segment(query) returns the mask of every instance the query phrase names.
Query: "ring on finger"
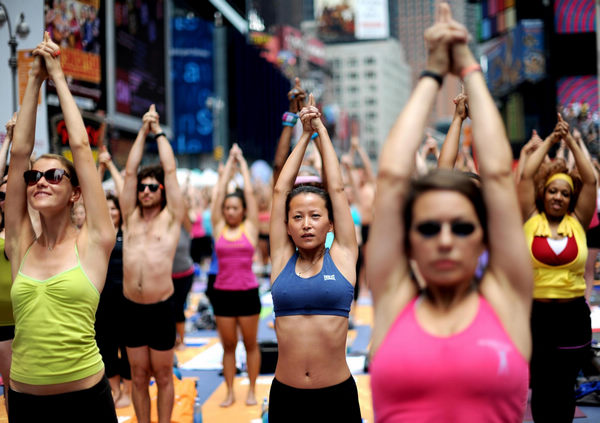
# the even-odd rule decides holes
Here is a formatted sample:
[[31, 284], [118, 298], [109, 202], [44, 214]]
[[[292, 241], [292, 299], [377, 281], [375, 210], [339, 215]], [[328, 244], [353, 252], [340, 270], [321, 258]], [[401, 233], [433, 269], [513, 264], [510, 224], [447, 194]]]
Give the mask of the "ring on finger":
[[58, 57], [61, 53], [60, 49], [55, 50], [52, 54], [53, 56], [54, 57]]

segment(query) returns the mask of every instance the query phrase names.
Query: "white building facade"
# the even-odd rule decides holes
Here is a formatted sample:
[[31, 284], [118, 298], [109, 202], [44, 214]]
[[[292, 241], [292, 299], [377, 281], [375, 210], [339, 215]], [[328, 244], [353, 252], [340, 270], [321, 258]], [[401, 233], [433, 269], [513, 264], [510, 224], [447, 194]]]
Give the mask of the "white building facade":
[[395, 38], [386, 40], [337, 44], [327, 44], [326, 55], [333, 71], [333, 93], [335, 100], [348, 114], [349, 118], [358, 120], [360, 129], [360, 141], [374, 163], [392, 126], [408, 99], [411, 91], [411, 70], [406, 60], [403, 48]]

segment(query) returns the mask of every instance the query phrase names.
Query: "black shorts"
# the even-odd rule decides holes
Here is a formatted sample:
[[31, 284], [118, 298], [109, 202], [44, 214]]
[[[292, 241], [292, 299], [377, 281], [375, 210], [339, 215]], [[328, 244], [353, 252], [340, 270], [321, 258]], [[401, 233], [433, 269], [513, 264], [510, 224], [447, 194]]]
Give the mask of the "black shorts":
[[134, 347], [147, 346], [152, 349], [162, 351], [170, 350], [174, 347], [176, 336], [174, 303], [174, 299], [172, 295], [168, 299], [158, 303], [148, 304], [142, 304], [133, 302], [124, 297], [124, 323], [126, 326], [125, 345], [132, 348]]
[[589, 248], [593, 248], [600, 249], [600, 225], [598, 225], [593, 228], [589, 229], [586, 233], [586, 237], [587, 247]]
[[21, 393], [9, 389], [10, 393], [8, 397], [9, 407], [9, 419], [11, 423], [51, 422], [56, 423], [76, 423], [84, 421], [91, 423], [114, 423], [118, 422], [108, 379], [105, 377], [93, 387], [83, 390], [53, 395], [36, 395]]
[[259, 296], [258, 288], [241, 291], [232, 291], [215, 289], [213, 288], [210, 299], [215, 316], [237, 317], [238, 316], [249, 316], [259, 314], [261, 310], [261, 304]]
[[202, 259], [207, 257], [211, 257], [213, 249], [212, 237], [208, 235], [191, 239], [191, 248], [190, 252], [192, 258], [195, 263], [201, 263]]
[[11, 326], [0, 326], [0, 342], [14, 339], [15, 331], [15, 326], [13, 325]]
[[269, 408], [268, 413], [269, 423], [319, 422], [328, 423], [333, 422], [358, 423], [362, 421], [356, 384], [351, 375], [346, 381], [329, 387], [314, 389], [299, 389], [284, 384], [273, 378], [269, 396]]

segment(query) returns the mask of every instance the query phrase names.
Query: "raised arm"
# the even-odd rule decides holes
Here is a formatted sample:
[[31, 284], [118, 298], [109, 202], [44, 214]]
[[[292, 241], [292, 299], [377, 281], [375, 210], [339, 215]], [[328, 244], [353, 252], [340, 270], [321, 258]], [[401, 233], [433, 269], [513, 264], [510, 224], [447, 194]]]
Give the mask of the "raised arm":
[[142, 117], [142, 125], [132, 146], [129, 152], [125, 168], [125, 175], [123, 183], [123, 187], [119, 197], [123, 221], [126, 223], [130, 215], [134, 212], [137, 201], [137, 172], [143, 156], [146, 138], [150, 130], [150, 123], [153, 118], [148, 112]]
[[313, 130], [308, 121], [303, 123], [303, 132], [298, 142], [287, 159], [274, 186], [271, 212], [269, 233], [272, 269], [271, 276], [271, 283], [275, 280], [284, 267], [286, 262], [293, 253], [295, 247], [289, 238], [287, 230], [286, 201], [288, 193], [292, 190]]
[[453, 72], [462, 77], [469, 104], [469, 111], [472, 124], [474, 146], [478, 152], [478, 161], [483, 195], [487, 210], [489, 266], [481, 285], [482, 291], [488, 300], [492, 301], [504, 324], [510, 321], [512, 326], [507, 330], [526, 345], [530, 345], [528, 329], [522, 327], [522, 321], [516, 324], [517, 319], [511, 319], [510, 310], [511, 304], [518, 303], [518, 317], [528, 319], [531, 303], [533, 279], [529, 253], [522, 231], [522, 222], [512, 172], [512, 151], [509, 144], [501, 117], [489, 92], [481, 69], [465, 42], [453, 44], [452, 49]]
[[254, 192], [254, 188], [252, 183], [248, 166], [241, 150], [237, 144], [234, 144], [237, 150], [235, 153], [235, 158], [239, 166], [240, 172], [243, 178], [244, 184], [243, 192], [246, 203], [246, 228], [254, 239], [253, 242], [255, 246], [258, 241], [258, 227], [259, 223], [258, 218], [258, 204]]
[[[13, 259], [12, 263], [19, 263], [25, 250], [35, 238], [35, 234], [31, 222], [27, 208], [26, 187], [23, 174], [29, 167], [29, 159], [33, 151], [36, 125], [37, 103], [41, 86], [48, 77], [47, 70], [40, 51], [44, 43], [40, 43], [33, 52], [34, 59], [28, 77], [22, 103], [14, 129], [11, 147], [11, 161], [9, 169], [6, 199], [5, 216], [5, 223], [6, 231], [5, 235], [7, 255]], [[18, 269], [17, 265], [12, 267], [12, 273], [14, 278]]]
[[298, 118], [297, 114], [304, 105], [306, 97], [306, 92], [301, 88], [300, 79], [295, 77], [295, 84], [293, 89], [288, 93], [289, 105], [289, 111], [285, 113], [282, 122], [283, 127], [275, 154], [273, 169], [273, 187], [276, 183], [290, 150], [290, 143], [293, 131], [296, 121]]
[[442, 146], [440, 154], [438, 158], [438, 168], [444, 168], [451, 169], [455, 167], [459, 149], [460, 134], [463, 122], [468, 116], [467, 96], [464, 93], [464, 86], [462, 92], [457, 95], [453, 100], [453, 101], [456, 106], [452, 121]]
[[211, 222], [213, 229], [213, 237], [216, 239], [221, 230], [222, 226], [224, 223], [224, 218], [222, 212], [222, 208], [225, 197], [227, 194], [227, 187], [234, 174], [236, 160], [233, 153], [232, 155], [233, 145], [228, 157], [228, 158], [222, 171], [219, 176], [215, 189], [213, 198], [211, 204]]
[[[80, 239], [83, 239], [95, 248], [101, 247], [108, 257], [114, 245], [114, 227], [111, 220], [100, 179], [97, 172], [94, 158], [90, 147], [88, 134], [81, 115], [73, 97], [70, 92], [65, 76], [60, 65], [60, 57], [54, 53], [60, 48], [52, 42], [46, 32], [45, 47], [40, 50], [45, 62], [48, 73], [55, 85], [64, 118], [69, 140], [69, 146], [73, 156], [73, 163], [76, 170], [86, 211], [86, 217], [85, 224], [81, 231]], [[90, 235], [85, 238], [87, 230]]]
[[375, 174], [374, 174], [371, 162], [365, 150], [360, 144], [359, 139], [357, 133], [351, 137], [351, 151], [356, 151], [362, 162], [365, 170], [366, 182], [369, 183], [374, 184], [376, 180]]
[[[335, 250], [338, 246], [342, 248], [342, 260], [346, 260], [354, 272], [358, 251], [357, 242], [355, 234], [354, 226], [347, 198], [344, 192], [344, 185], [338, 160], [327, 131], [319, 116], [310, 118], [312, 129], [316, 130], [319, 135], [315, 140], [318, 148], [321, 153], [323, 166], [323, 174], [327, 181], [327, 190], [330, 196], [333, 210], [335, 239], [331, 249], [335, 259], [336, 254]], [[301, 111], [300, 118], [304, 121], [306, 115], [318, 113], [312, 93], [309, 97], [308, 106]]]
[[101, 146], [98, 158], [99, 163], [98, 170], [101, 181], [107, 168], [108, 169], [113, 180], [115, 187], [115, 196], [120, 197], [123, 187], [124, 180], [120, 172], [114, 163], [110, 154], [107, 150], [105, 146]]
[[401, 287], [402, 302], [407, 302], [416, 292], [416, 287], [410, 282], [409, 267], [404, 245], [405, 231], [402, 219], [403, 209], [414, 167], [414, 158], [422, 139], [424, 130], [439, 89], [441, 84], [432, 75], [442, 78], [448, 71], [450, 63], [448, 51], [450, 42], [456, 39], [466, 40], [468, 35], [466, 30], [450, 25], [450, 11], [447, 4], [441, 4], [434, 25], [425, 31], [425, 38], [428, 54], [425, 77], [420, 78], [407, 103], [388, 135], [380, 155], [374, 218], [372, 223], [368, 246], [369, 265], [367, 275], [375, 303], [380, 302]]
[[177, 179], [177, 167], [174, 153], [170, 143], [160, 125], [159, 116], [155, 109], [155, 105], [153, 103], [150, 107], [149, 112], [152, 117], [150, 124], [150, 131], [153, 135], [157, 144], [160, 162], [163, 169], [166, 195], [166, 207], [175, 223], [179, 225], [182, 221], [185, 214], [185, 208], [183, 195]]
[[8, 154], [10, 148], [10, 144], [13, 137], [13, 133], [14, 127], [16, 123], [17, 117], [17, 113], [15, 112], [9, 121], [5, 124], [6, 130], [6, 135], [2, 144], [0, 148], [0, 179], [4, 176], [6, 169]]
[[526, 221], [536, 211], [535, 198], [535, 188], [534, 177], [538, 169], [544, 160], [549, 151], [556, 142], [561, 141], [557, 131], [558, 125], [553, 132], [541, 143], [538, 142], [539, 146], [525, 158], [523, 168], [517, 188], [520, 208], [523, 221]]
[[592, 164], [580, 145], [573, 137], [569, 131], [568, 123], [562, 119], [562, 115], [558, 114], [559, 124], [564, 130], [565, 135], [564, 139], [566, 144], [573, 156], [575, 163], [583, 184], [575, 206], [574, 213], [584, 228], [588, 228], [596, 208], [596, 197], [597, 193], [596, 184], [596, 178]]

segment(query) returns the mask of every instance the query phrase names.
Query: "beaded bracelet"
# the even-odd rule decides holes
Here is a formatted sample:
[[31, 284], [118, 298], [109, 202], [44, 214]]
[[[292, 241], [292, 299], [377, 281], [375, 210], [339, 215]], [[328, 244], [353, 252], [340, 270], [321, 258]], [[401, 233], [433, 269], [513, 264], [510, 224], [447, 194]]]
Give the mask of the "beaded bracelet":
[[285, 112], [282, 117], [282, 125], [287, 126], [294, 127], [298, 119], [298, 115], [294, 113], [290, 112]]

